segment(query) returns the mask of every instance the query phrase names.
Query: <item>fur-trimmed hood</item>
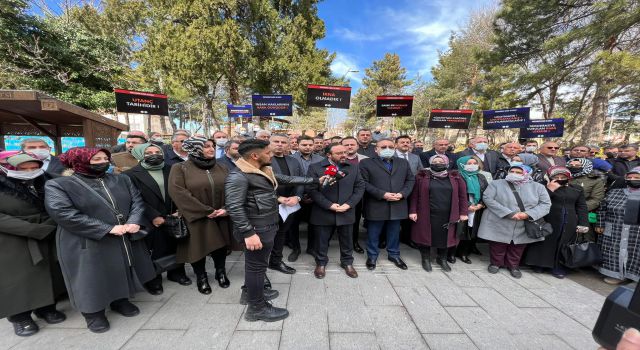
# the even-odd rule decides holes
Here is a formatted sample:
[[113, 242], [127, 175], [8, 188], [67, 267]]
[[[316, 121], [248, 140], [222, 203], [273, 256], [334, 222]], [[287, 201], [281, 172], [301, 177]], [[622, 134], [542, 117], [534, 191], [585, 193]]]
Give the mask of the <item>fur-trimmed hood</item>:
[[239, 170], [245, 173], [251, 173], [261, 175], [267, 178], [273, 185], [275, 190], [278, 184], [273, 171], [270, 166], [265, 166], [259, 169], [249, 163], [242, 158], [240, 158], [235, 163]]

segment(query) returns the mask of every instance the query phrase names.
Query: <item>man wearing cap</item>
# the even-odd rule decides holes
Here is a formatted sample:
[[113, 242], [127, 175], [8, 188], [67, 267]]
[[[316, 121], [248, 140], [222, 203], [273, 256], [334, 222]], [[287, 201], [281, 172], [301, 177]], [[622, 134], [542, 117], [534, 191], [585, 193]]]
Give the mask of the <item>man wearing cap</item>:
[[147, 143], [147, 136], [143, 132], [139, 131], [131, 131], [127, 136], [125, 144], [126, 151], [112, 154], [112, 162], [115, 167], [114, 173], [118, 174], [130, 169], [138, 165], [138, 161], [131, 153], [134, 147], [141, 144]]

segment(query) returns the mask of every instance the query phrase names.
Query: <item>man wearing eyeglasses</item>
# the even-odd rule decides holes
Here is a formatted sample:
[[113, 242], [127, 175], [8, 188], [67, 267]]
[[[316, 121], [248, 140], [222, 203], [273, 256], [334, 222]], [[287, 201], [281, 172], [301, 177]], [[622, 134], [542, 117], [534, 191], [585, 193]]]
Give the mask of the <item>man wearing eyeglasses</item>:
[[540, 153], [537, 155], [540, 161], [539, 160], [538, 166], [542, 171], [546, 173], [547, 169], [553, 166], [565, 166], [566, 162], [564, 158], [556, 156], [560, 148], [558, 143], [551, 141], [543, 143], [540, 149]]
[[590, 149], [588, 146], [582, 145], [578, 145], [571, 148], [569, 156], [566, 160], [577, 158], [592, 158], [591, 155]]
[[173, 164], [180, 163], [184, 161], [188, 158], [187, 152], [183, 151], [182, 147], [183, 141], [189, 138], [188, 132], [184, 131], [176, 131], [172, 137], [171, 142], [171, 147], [166, 147], [164, 150], [165, 160], [165, 164], [172, 166]]

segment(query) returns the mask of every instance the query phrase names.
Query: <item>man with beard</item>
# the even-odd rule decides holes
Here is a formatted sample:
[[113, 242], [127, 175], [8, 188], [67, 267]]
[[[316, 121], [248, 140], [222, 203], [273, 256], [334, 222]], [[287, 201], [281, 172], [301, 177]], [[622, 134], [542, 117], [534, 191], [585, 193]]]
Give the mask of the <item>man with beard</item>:
[[363, 128], [359, 130], [356, 135], [359, 147], [358, 153], [364, 155], [368, 157], [377, 157], [376, 149], [376, 145], [372, 141], [372, 134], [370, 129]]
[[[353, 165], [358, 165], [361, 160], [368, 158], [367, 156], [358, 153], [359, 145], [355, 137], [346, 137], [340, 142], [346, 149], [346, 161]], [[364, 249], [360, 246], [359, 242], [360, 222], [362, 215], [362, 201], [359, 201], [355, 207], [355, 221], [353, 227], [352, 233], [353, 241], [353, 250], [360, 254], [364, 253]]]

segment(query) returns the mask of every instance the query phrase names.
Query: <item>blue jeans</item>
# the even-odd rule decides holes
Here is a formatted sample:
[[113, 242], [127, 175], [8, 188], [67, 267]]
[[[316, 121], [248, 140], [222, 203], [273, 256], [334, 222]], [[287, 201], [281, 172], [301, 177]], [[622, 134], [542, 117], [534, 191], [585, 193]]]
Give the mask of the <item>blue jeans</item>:
[[391, 258], [400, 258], [399, 241], [400, 228], [401, 220], [388, 220], [384, 221], [367, 219], [367, 231], [368, 235], [367, 244], [367, 254], [369, 259], [376, 261], [379, 254], [378, 243], [379, 245], [379, 239], [383, 229], [386, 231], [387, 247], [388, 256]]

